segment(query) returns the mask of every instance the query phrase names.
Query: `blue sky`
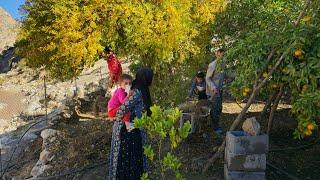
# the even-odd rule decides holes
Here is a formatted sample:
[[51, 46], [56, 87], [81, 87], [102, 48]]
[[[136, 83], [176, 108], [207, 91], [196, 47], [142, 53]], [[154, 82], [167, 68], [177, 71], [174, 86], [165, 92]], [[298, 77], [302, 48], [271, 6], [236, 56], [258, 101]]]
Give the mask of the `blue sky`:
[[18, 10], [21, 4], [22, 5], [24, 2], [24, 0], [0, 0], [0, 6], [13, 16], [16, 19], [20, 19], [21, 15], [19, 14], [19, 10]]

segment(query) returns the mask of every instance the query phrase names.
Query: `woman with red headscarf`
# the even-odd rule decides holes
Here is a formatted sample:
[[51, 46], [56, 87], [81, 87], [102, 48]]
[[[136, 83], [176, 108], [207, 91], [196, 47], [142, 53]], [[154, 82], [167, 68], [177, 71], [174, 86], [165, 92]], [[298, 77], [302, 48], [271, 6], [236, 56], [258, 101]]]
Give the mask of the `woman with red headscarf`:
[[104, 51], [105, 54], [110, 77], [110, 88], [112, 88], [115, 83], [118, 82], [122, 74], [122, 69], [121, 64], [113, 52], [111, 48], [107, 47], [106, 47]]

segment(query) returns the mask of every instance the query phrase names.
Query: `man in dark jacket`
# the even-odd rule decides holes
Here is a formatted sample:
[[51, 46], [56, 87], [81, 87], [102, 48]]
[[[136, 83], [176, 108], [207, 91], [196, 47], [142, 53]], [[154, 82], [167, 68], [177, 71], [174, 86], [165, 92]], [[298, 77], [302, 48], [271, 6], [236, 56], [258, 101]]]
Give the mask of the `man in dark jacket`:
[[194, 94], [198, 96], [198, 100], [200, 100], [207, 99], [206, 88], [205, 73], [201, 71], [199, 71], [194, 79], [193, 79], [191, 87], [189, 91], [188, 98], [186, 99], [191, 99]]

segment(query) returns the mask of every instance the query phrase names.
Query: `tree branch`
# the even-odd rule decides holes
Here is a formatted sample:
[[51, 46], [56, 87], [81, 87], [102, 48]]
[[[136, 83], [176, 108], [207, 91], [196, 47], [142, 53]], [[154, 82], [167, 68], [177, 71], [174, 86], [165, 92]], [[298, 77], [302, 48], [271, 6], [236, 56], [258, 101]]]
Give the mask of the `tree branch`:
[[277, 95], [277, 91], [273, 91], [275, 92], [270, 96], [269, 97], [265, 104], [264, 108], [261, 113], [260, 115], [260, 119], [259, 117], [260, 121], [265, 115], [267, 111], [271, 106], [272, 102], [274, 102], [275, 99]]
[[278, 105], [280, 101], [284, 91], [284, 87], [282, 86], [281, 86], [277, 96], [271, 109], [269, 118], [268, 122], [267, 133], [269, 136], [272, 127], [274, 116], [277, 109]]

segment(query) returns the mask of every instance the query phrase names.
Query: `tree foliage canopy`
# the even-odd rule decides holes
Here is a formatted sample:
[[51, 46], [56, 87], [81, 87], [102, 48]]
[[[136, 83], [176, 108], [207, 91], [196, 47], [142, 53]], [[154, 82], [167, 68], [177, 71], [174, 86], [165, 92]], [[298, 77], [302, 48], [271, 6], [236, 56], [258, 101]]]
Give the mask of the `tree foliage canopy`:
[[[231, 67], [229, 70], [235, 73], [235, 80], [231, 85], [232, 94], [237, 98], [241, 98], [248, 95], [247, 92], [251, 90], [255, 82], [267, 77], [267, 75], [275, 65], [277, 61], [281, 56], [285, 57], [280, 66], [269, 78], [266, 86], [259, 95], [263, 98], [270, 94], [281, 87], [285, 87], [290, 94], [293, 107], [292, 112], [298, 117], [298, 127], [295, 133], [296, 137], [302, 137], [309, 136], [314, 128], [319, 117], [319, 105], [318, 101], [319, 95], [320, 63], [320, 5], [318, 1], [313, 1], [296, 27], [295, 22], [304, 6], [306, 1], [302, 0], [289, 1], [281, 0], [273, 1], [265, 0], [239, 0], [228, 4], [225, 11], [218, 16], [213, 28], [219, 36], [217, 44], [223, 44], [228, 47], [228, 52], [225, 62]], [[270, 61], [267, 60], [273, 49], [275, 52]]]
[[111, 45], [120, 56], [128, 56], [139, 61], [142, 65], [151, 67], [158, 73], [161, 66], [170, 64], [179, 63], [203, 53], [206, 45], [210, 40], [210, 34], [204, 32], [208, 32], [208, 24], [214, 21], [215, 14], [221, 10], [224, 4], [224, 0], [205, 0], [201, 1], [195, 0], [166, 0], [162, 1], [150, 0], [37, 0], [27, 0], [23, 8], [26, 12], [20, 37], [20, 54], [28, 59], [28, 64], [33, 67], [37, 67], [44, 66], [51, 71], [53, 76], [60, 79], [69, 79], [78, 75], [84, 67], [92, 65], [99, 56], [104, 46]]

